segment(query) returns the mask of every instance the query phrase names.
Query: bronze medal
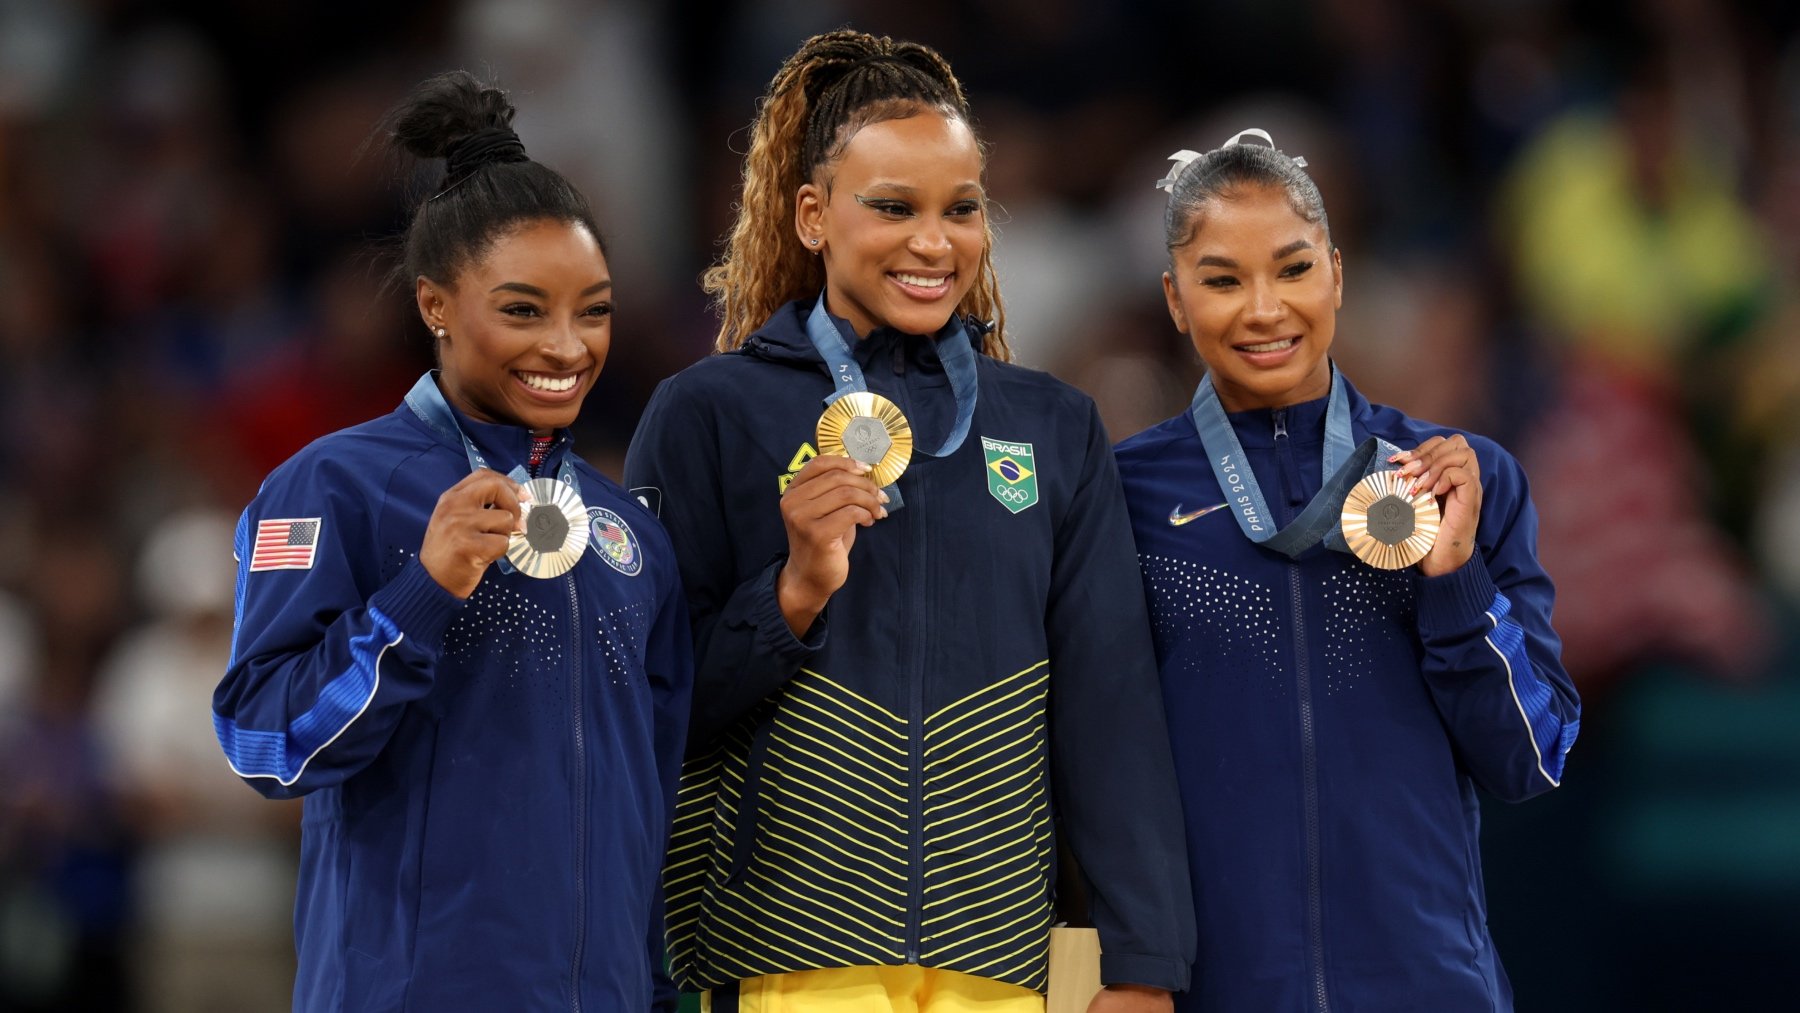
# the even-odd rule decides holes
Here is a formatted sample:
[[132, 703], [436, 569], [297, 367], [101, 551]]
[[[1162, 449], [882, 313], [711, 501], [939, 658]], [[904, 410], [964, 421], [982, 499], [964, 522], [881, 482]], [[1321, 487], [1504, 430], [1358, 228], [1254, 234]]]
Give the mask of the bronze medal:
[[1346, 496], [1341, 517], [1342, 534], [1351, 551], [1366, 563], [1382, 569], [1400, 569], [1417, 563], [1429, 553], [1436, 541], [1441, 515], [1436, 499], [1426, 490], [1420, 490], [1410, 497], [1405, 494], [1410, 480], [1397, 471], [1389, 470], [1366, 475]]
[[880, 395], [864, 391], [847, 394], [832, 403], [821, 416], [816, 427], [817, 450], [823, 456], [846, 456], [870, 466], [870, 476], [878, 486], [888, 486], [897, 480], [908, 466], [913, 446], [913, 439], [909, 423], [896, 405]]
[[531, 501], [523, 507], [521, 530], [511, 536], [505, 557], [521, 572], [535, 578], [552, 578], [567, 572], [580, 558], [588, 543], [589, 531], [587, 512], [578, 493], [565, 483], [551, 478], [537, 478], [524, 484]]

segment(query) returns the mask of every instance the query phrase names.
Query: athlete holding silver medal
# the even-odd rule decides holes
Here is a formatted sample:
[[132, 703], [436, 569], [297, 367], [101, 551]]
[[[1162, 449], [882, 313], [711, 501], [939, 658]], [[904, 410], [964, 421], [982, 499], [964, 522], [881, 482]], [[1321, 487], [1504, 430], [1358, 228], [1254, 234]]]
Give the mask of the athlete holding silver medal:
[[684, 601], [669, 540], [649, 512], [575, 454], [569, 429], [602, 368], [612, 341], [613, 287], [600, 231], [585, 199], [560, 175], [526, 156], [504, 93], [458, 72], [427, 81], [384, 124], [389, 141], [412, 157], [444, 160], [444, 176], [415, 207], [399, 272], [434, 340], [439, 369], [422, 376], [393, 413], [318, 440], [272, 472], [239, 524], [238, 622], [229, 669], [214, 696], [214, 726], [232, 769], [270, 798], [306, 797], [296, 918], [298, 966], [293, 1009], [649, 1010], [662, 964], [656, 888], [691, 694], [691, 652]]

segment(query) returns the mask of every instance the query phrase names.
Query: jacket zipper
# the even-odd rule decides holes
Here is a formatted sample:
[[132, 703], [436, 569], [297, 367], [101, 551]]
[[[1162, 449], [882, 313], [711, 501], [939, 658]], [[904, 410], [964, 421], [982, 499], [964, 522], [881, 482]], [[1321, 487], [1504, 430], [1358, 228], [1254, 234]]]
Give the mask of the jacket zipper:
[[579, 602], [574, 570], [565, 578], [571, 606], [569, 653], [575, 756], [574, 784], [575, 810], [575, 860], [574, 879], [576, 906], [575, 939], [571, 964], [571, 1012], [581, 1012], [581, 976], [583, 951], [585, 946], [586, 913], [585, 869], [587, 857], [586, 776], [584, 728], [585, 724], [581, 666]]
[[[916, 508], [901, 511], [906, 521], [902, 533], [913, 552], [901, 554], [902, 564], [899, 576], [906, 612], [900, 617], [899, 630], [918, 630], [917, 635], [902, 638], [903, 666], [908, 682], [910, 797], [909, 901], [906, 926], [905, 959], [908, 964], [920, 963], [922, 950], [923, 863], [923, 661], [925, 654], [923, 639], [930, 624], [913, 622], [913, 610], [924, 611], [923, 589], [930, 585], [925, 578], [927, 562], [925, 547], [928, 541], [922, 514]], [[902, 413], [912, 410], [907, 384], [904, 340], [895, 344], [892, 361]], [[925, 494], [921, 479], [915, 479], [915, 494], [922, 499]]]
[[[1329, 1013], [1329, 1000], [1325, 974], [1322, 914], [1322, 880], [1316, 731], [1310, 672], [1310, 655], [1305, 634], [1303, 581], [1299, 562], [1290, 562], [1288, 566], [1297, 695], [1300, 721], [1304, 828], [1306, 844], [1306, 913], [1308, 956], [1314, 1013]], [[1299, 488], [1287, 473], [1292, 467], [1285, 409], [1276, 409], [1273, 414], [1274, 433], [1278, 462], [1283, 471], [1282, 485], [1290, 490]], [[1283, 504], [1291, 512], [1293, 504]]]
[[1324, 947], [1322, 917], [1322, 882], [1317, 755], [1315, 719], [1310, 682], [1310, 662], [1304, 634], [1303, 583], [1298, 562], [1289, 564], [1291, 608], [1294, 630], [1296, 689], [1299, 705], [1306, 862], [1307, 938], [1314, 1011], [1328, 1013], [1329, 1005], [1324, 966]]

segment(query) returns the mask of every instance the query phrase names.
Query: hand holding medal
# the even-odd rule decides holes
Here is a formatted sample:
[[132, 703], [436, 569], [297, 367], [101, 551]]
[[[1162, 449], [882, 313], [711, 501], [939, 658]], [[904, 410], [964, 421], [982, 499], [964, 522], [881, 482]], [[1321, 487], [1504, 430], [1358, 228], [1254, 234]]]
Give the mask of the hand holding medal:
[[1411, 451], [1404, 451], [1392, 457], [1391, 462], [1400, 465], [1396, 475], [1410, 479], [1419, 496], [1441, 500], [1442, 516], [1435, 544], [1419, 563], [1421, 572], [1427, 576], [1439, 576], [1456, 571], [1473, 556], [1482, 500], [1482, 490], [1478, 457], [1463, 435], [1434, 437]]
[[440, 495], [427, 526], [419, 553], [419, 560], [436, 582], [451, 594], [464, 599], [473, 593], [489, 566], [504, 555], [522, 517], [521, 496], [523, 488], [498, 472], [484, 468], [474, 471]]

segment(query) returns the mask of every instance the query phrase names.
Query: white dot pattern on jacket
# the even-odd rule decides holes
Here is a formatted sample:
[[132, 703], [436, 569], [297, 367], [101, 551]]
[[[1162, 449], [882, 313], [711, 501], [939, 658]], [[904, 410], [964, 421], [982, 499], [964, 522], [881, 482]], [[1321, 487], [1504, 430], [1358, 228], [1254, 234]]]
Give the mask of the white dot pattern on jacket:
[[1404, 631], [1414, 629], [1414, 602], [1410, 572], [1381, 570], [1352, 561], [1324, 582], [1323, 592], [1327, 603], [1325, 656], [1327, 693], [1333, 694], [1353, 688], [1373, 668], [1373, 658], [1402, 656], [1406, 651]]
[[613, 685], [631, 685], [630, 676], [644, 670], [646, 645], [651, 619], [650, 602], [644, 601], [621, 607], [598, 616], [596, 622], [597, 638], [610, 673], [610, 680]]
[[1289, 689], [1280, 674], [1285, 667], [1278, 642], [1276, 600], [1272, 590], [1217, 569], [1185, 560], [1146, 554], [1140, 557], [1159, 655], [1168, 658], [1171, 649], [1197, 631], [1202, 633], [1207, 660], [1221, 663], [1220, 671], [1233, 671], [1235, 662], [1252, 663], [1255, 669], [1269, 674], [1281, 694]]

